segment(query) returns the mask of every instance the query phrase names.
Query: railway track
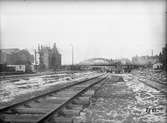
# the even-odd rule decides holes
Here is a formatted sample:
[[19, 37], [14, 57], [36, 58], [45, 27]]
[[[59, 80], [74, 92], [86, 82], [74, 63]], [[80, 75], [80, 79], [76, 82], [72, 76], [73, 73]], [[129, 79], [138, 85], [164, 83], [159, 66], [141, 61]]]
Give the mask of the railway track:
[[[5, 80], [19, 79], [21, 79], [27, 77], [32, 77], [41, 76], [46, 75], [44, 76], [49, 75], [59, 74], [63, 73], [64, 72], [62, 71], [60, 72], [55, 73], [57, 72], [47, 72], [37, 73], [33, 73], [27, 74], [29, 73], [21, 74], [16, 75], [18, 74], [14, 75], [0, 75], [0, 81]], [[64, 71], [65, 74], [66, 73], [68, 74], [72, 72], [69, 71]]]
[[0, 109], [0, 122], [5, 123], [72, 123], [73, 121], [74, 116], [77, 116], [84, 106], [89, 104], [89, 99], [94, 93], [95, 89], [99, 88], [102, 83], [107, 79], [107, 74], [101, 74], [101, 75], [85, 80], [63, 88], [58, 90], [53, 91], [24, 101], [14, 104], [8, 106]]
[[148, 85], [146, 86], [150, 86], [150, 87], [155, 89], [165, 94], [166, 96], [167, 94], [167, 84], [157, 80], [153, 79], [152, 79], [138, 75], [133, 75], [136, 79], [144, 84]]
[[137, 80], [147, 85], [148, 86], [149, 86], [165, 94], [166, 96], [167, 94], [167, 85], [165, 84], [159, 83], [159, 82], [148, 79], [143, 78], [145, 79], [138, 77]]
[[0, 80], [14, 79], [17, 78], [32, 77], [37, 76], [47, 75], [49, 75], [56, 74], [54, 72], [50, 73], [52, 72], [48, 73], [39, 73], [25, 74], [11, 75], [0, 75]]
[[140, 76], [136, 76], [142, 78], [142, 79], [146, 79], [147, 80], [156, 82], [161, 84], [167, 86], [167, 83], [159, 80], [156, 80], [154, 77], [154, 79], [146, 77]]

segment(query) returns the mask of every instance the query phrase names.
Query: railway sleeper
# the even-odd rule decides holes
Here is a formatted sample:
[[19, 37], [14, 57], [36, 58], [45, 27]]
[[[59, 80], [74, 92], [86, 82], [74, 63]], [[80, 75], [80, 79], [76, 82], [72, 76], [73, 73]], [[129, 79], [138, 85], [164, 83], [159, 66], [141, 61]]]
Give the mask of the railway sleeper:
[[90, 102], [90, 97], [85, 96], [83, 97], [79, 97], [73, 100], [72, 99], [72, 104], [84, 105], [88, 105]]
[[96, 90], [96, 89], [101, 87], [101, 84], [96, 84], [98, 85], [94, 85], [91, 89]]
[[55, 103], [51, 102], [53, 103], [44, 102], [42, 103], [35, 104], [37, 103], [35, 103], [31, 104], [31, 108], [45, 108], [52, 107], [56, 107], [60, 106], [61, 103]]
[[47, 97], [53, 97], [57, 95], [57, 93], [52, 93], [46, 96]]
[[62, 108], [64, 109], [60, 109], [62, 110], [57, 113], [60, 115], [61, 115], [65, 117], [71, 117], [79, 115], [79, 114], [81, 110], [79, 109], [70, 109]]
[[71, 89], [74, 91], [78, 91], [83, 89], [88, 86], [83, 87], [83, 86], [80, 87], [75, 87]]
[[83, 95], [82, 93], [82, 96], [92, 97], [95, 93], [95, 91], [91, 89], [91, 90], [86, 91]]
[[70, 99], [70, 97], [49, 97], [51, 98], [47, 98], [46, 100], [42, 100], [44, 101], [40, 103], [54, 103], [58, 104]]
[[73, 122], [73, 118], [71, 117], [67, 117], [59, 116], [61, 117], [53, 116], [53, 118], [51, 118], [51, 120], [47, 123], [72, 123]]
[[24, 107], [31, 108], [30, 104], [28, 103], [26, 103], [22, 105], [26, 106]]
[[70, 103], [64, 108], [70, 109], [74, 109], [75, 111], [75, 109], [82, 110], [83, 108], [83, 106], [81, 105], [77, 105]]
[[39, 101], [41, 100], [37, 99], [35, 100], [34, 101], [34, 102], [39, 103], [41, 102]]
[[[73, 123], [73, 120], [75, 116], [78, 116], [83, 108], [83, 105], [89, 104], [90, 100], [90, 97], [88, 96], [83, 96], [79, 97], [75, 98], [77, 99], [71, 100], [73, 101], [56, 113], [59, 114], [54, 116], [53, 116], [51, 121], [49, 122], [56, 123]], [[92, 95], [92, 92], [91, 93]]]
[[71, 87], [71, 89], [65, 90], [61, 92], [56, 93], [56, 95], [63, 94], [76, 94], [76, 90], [75, 92]]
[[77, 85], [72, 88], [84, 88], [90, 85], [88, 84], [90, 83], [82, 85]]
[[16, 115], [12, 114], [4, 114], [0, 116], [0, 118], [4, 123], [8, 122], [6, 123], [10, 122], [8, 123], [36, 123], [37, 121], [41, 116], [42, 115], [36, 115], [32, 114], [34, 115], [30, 114], [14, 114]]
[[50, 105], [60, 104], [65, 101], [69, 99], [71, 97], [61, 97], [63, 98], [59, 97], [52, 98], [54, 97], [50, 98], [47, 98], [46, 100], [46, 98], [42, 101], [40, 103], [32, 102], [29, 103], [25, 105], [25, 103], [23, 106], [28, 108], [32, 108], [36, 106], [39, 107], [39, 106], [44, 107], [46, 107]]
[[73, 91], [73, 92], [68, 93], [62, 92], [57, 93], [56, 96], [63, 97], [71, 97], [77, 93]]
[[13, 109], [16, 111], [13, 112], [13, 110], [10, 110], [4, 113], [11, 114], [15, 114], [13, 113], [19, 114], [44, 114], [51, 110], [51, 108], [47, 107], [49, 108], [28, 108], [21, 107]]
[[2, 113], [11, 114], [15, 114], [19, 113], [16, 108], [11, 108], [13, 109], [10, 109]]

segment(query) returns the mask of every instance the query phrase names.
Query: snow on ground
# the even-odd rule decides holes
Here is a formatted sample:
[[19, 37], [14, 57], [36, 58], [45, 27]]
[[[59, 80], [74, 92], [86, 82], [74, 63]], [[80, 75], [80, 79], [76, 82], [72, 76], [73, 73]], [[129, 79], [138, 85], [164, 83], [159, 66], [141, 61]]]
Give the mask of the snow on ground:
[[57, 74], [47, 75], [31, 77], [27, 77], [19, 79], [9, 80], [5, 80], [0, 82], [0, 103], [3, 102], [7, 102], [13, 100], [15, 97], [16, 96], [23, 94], [31, 93], [39, 90], [43, 90], [48, 88], [52, 86], [57, 84], [61, 84], [73, 81], [75, 80], [75, 81], [83, 79], [91, 76], [96, 74], [92, 72], [79, 72], [81, 73], [66, 74], [68, 73], [61, 74]]
[[167, 119], [167, 108], [167, 99], [165, 94], [159, 92], [159, 91], [144, 84], [135, 79], [132, 81], [126, 82], [126, 85], [134, 91], [136, 101], [135, 102], [135, 106], [131, 108], [133, 109], [132, 110], [140, 111], [138, 119], [139, 118], [148, 123], [166, 123]]
[[[165, 94], [161, 93], [157, 90], [150, 87], [142, 83], [136, 79], [133, 75], [129, 74], [122, 74], [122, 75], [125, 80], [123, 81], [118, 81], [122, 79], [115, 80], [116, 76], [111, 74], [110, 79], [98, 90], [93, 98], [91, 103], [88, 107], [84, 109], [76, 119], [81, 121], [95, 123], [166, 123], [167, 119], [167, 99]], [[118, 77], [121, 77], [121, 74], [119, 74]]]
[[146, 78], [150, 80], [159, 82], [163, 84], [166, 84], [167, 86], [167, 73], [164, 71], [160, 70], [146, 69], [143, 69], [139, 70], [133, 70], [131, 73], [136, 76], [139, 76], [141, 78]]

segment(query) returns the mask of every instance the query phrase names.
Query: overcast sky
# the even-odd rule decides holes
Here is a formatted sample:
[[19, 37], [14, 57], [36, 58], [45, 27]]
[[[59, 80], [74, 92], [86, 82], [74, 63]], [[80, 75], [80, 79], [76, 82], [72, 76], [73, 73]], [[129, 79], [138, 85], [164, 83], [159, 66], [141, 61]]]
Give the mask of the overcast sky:
[[49, 46], [52, 46], [55, 41], [62, 55], [62, 60], [63, 64], [71, 64], [71, 43], [74, 47], [74, 62], [77, 63], [83, 60], [96, 57], [111, 58], [130, 58], [136, 55], [151, 55], [151, 49], [153, 49], [155, 54], [160, 52], [165, 43], [165, 0], [156, 0], [158, 1], [142, 2], [144, 1], [134, 2], [34, 2], [30, 1], [18, 2], [0, 2], [0, 34], [1, 48], [18, 48], [22, 49], [26, 48], [32, 51], [38, 46], [38, 43]]

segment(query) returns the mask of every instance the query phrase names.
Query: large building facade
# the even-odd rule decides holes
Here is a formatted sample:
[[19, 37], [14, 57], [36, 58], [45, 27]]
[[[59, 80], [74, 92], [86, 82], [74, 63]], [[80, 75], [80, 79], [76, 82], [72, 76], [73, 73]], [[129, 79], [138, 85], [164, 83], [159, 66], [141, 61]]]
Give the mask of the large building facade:
[[133, 64], [144, 65], [152, 65], [158, 62], [159, 62], [159, 56], [157, 55], [155, 56], [138, 56], [132, 57], [132, 62]]
[[56, 46], [56, 43], [54, 43], [53, 48], [51, 48], [47, 46], [39, 46], [38, 50], [39, 54], [39, 60], [40, 64], [39, 64], [41, 69], [50, 69], [54, 68], [52, 69], [59, 68], [61, 65], [61, 55], [58, 50]]
[[0, 49], [0, 72], [34, 72], [33, 67], [32, 62], [33, 64], [34, 59], [33, 55], [28, 52], [30, 51], [23, 49], [22, 50], [15, 48], [11, 48], [13, 49]]
[[32, 56], [29, 52], [30, 51], [28, 51], [24, 49], [22, 50], [14, 48], [12, 49], [0, 49], [0, 64], [15, 65], [32, 64], [34, 60], [33, 54]]

